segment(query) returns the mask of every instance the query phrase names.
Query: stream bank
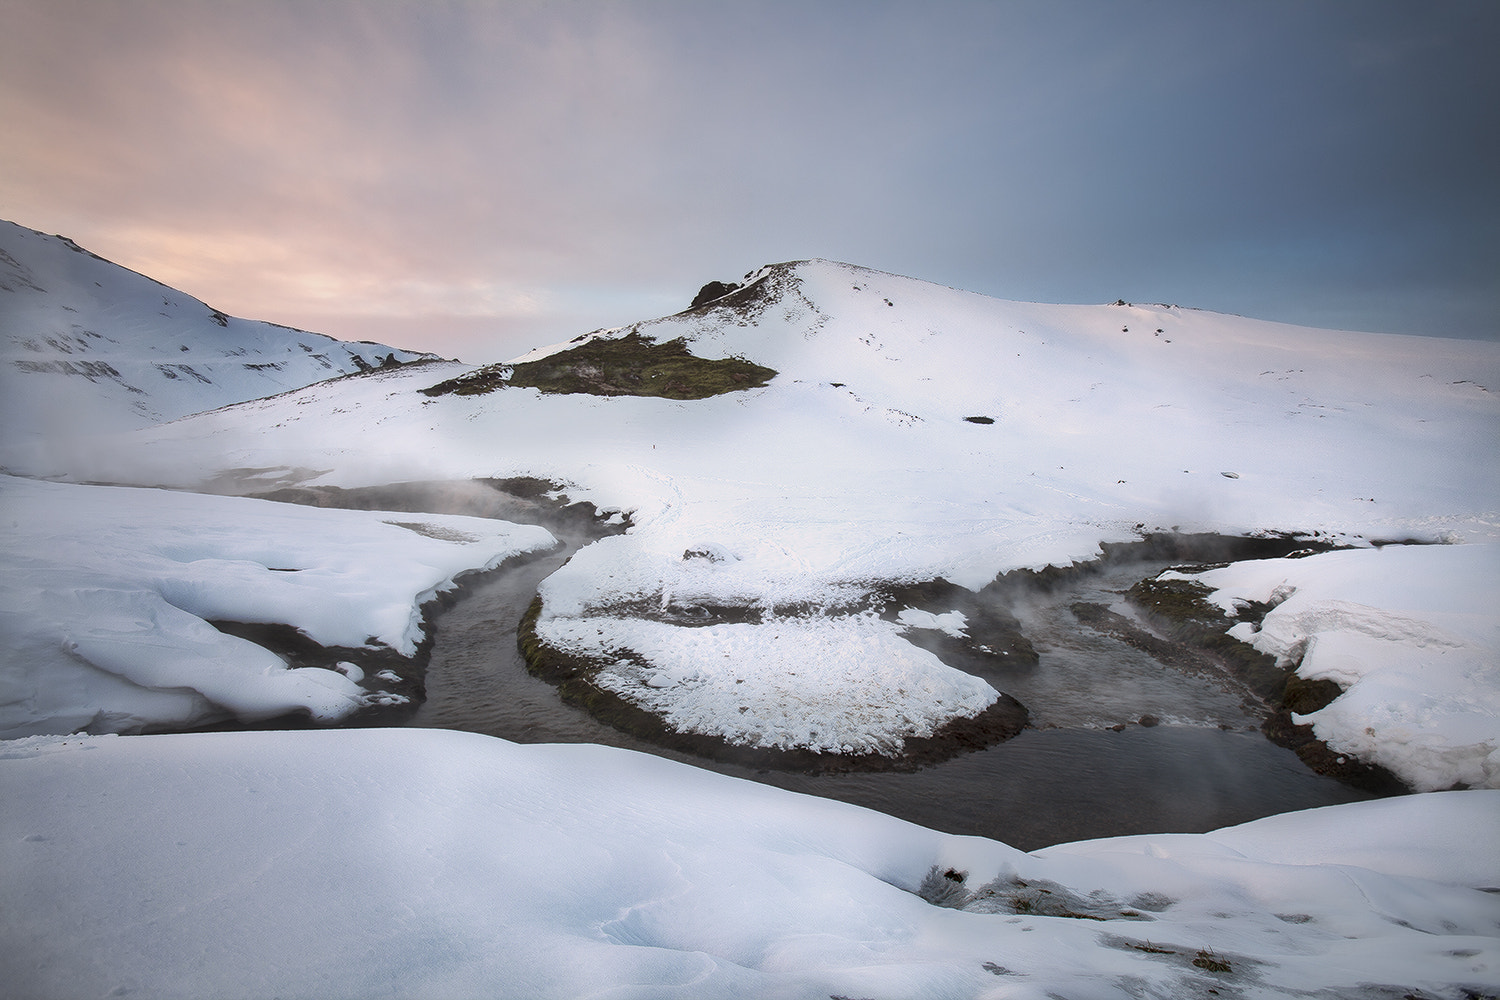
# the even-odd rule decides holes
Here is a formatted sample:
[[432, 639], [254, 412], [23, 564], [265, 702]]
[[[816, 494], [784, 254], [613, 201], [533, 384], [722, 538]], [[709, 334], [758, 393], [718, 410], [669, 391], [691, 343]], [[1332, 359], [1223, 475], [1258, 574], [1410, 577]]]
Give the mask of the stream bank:
[[[712, 759], [616, 729], [560, 698], [558, 688], [530, 673], [518, 647], [518, 628], [541, 583], [581, 545], [626, 526], [603, 523], [591, 506], [569, 504], [544, 482], [405, 484], [364, 490], [302, 489], [266, 497], [322, 505], [496, 516], [548, 527], [564, 544], [549, 553], [510, 562], [500, 570], [468, 577], [436, 616], [423, 681], [426, 699], [397, 717], [353, 719], [351, 725], [394, 724], [464, 730], [524, 743], [591, 742], [626, 748], [797, 791], [852, 802], [947, 832], [990, 837], [1027, 850], [1062, 842], [1137, 833], [1205, 831], [1281, 812], [1371, 798], [1371, 794], [1310, 771], [1298, 756], [1260, 734], [1266, 711], [1246, 686], [1224, 674], [1120, 636], [1114, 617], [1155, 635], [1126, 595], [1133, 585], [1180, 561], [1181, 550], [1117, 552], [1093, 567], [1055, 571], [1031, 582], [1009, 574], [974, 598], [996, 608], [991, 625], [1013, 637], [1006, 663], [984, 662], [982, 676], [1030, 709], [1030, 725], [1010, 738], [913, 770], [804, 772], [769, 768], [754, 760]], [[913, 592], [888, 592], [889, 609], [906, 603], [942, 611], [953, 591], [934, 584]], [[924, 637], [940, 647], [946, 640], [938, 632]]]
[[[239, 481], [227, 476], [221, 486], [227, 491], [263, 500], [326, 508], [465, 515], [547, 527], [559, 544], [549, 551], [513, 556], [494, 568], [464, 573], [454, 579], [454, 587], [425, 602], [420, 609], [422, 639], [409, 657], [381, 643], [359, 647], [323, 646], [289, 625], [216, 620], [209, 623], [219, 630], [255, 643], [276, 653], [292, 668], [316, 667], [344, 672], [364, 688], [369, 703], [337, 723], [347, 727], [422, 725], [418, 718], [433, 696], [427, 682], [437, 620], [487, 581], [515, 577], [537, 585], [584, 544], [628, 530], [625, 518], [602, 518], [591, 502], [572, 502], [552, 482], [528, 477], [400, 483], [369, 487], [289, 486], [256, 493], [233, 488]], [[322, 728], [301, 712], [252, 722], [228, 721], [202, 728], [219, 730]]]

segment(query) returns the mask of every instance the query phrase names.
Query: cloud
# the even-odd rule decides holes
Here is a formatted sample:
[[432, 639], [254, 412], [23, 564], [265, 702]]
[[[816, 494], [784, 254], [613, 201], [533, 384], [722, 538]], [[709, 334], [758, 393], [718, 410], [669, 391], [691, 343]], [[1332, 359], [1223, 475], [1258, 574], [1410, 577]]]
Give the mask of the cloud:
[[309, 326], [325, 315], [413, 318], [488, 317], [507, 329], [555, 332], [586, 317], [637, 320], [622, 310], [678, 297], [767, 261], [825, 255], [1011, 297], [1071, 301], [1162, 298], [1219, 309], [1343, 326], [1482, 334], [1500, 309], [1500, 208], [1491, 179], [1500, 167], [1493, 108], [1473, 95], [1500, 89], [1491, 54], [1500, 21], [1485, 5], [1362, 4], [1356, 19], [1346, 4], [1028, 3], [597, 3], [238, 3], [0, 0], [0, 129], [17, 139], [0, 146], [0, 215], [55, 232], [233, 311]]

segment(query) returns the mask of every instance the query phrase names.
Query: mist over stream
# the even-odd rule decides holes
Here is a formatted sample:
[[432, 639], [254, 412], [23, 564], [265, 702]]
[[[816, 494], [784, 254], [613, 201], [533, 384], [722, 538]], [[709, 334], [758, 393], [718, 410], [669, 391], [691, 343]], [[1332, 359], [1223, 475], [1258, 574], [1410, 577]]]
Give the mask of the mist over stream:
[[1070, 608], [1081, 601], [1131, 613], [1120, 592], [1169, 565], [1165, 561], [1119, 561], [1044, 590], [1008, 591], [1004, 600], [1041, 656], [1038, 663], [986, 679], [1030, 709], [1032, 727], [1002, 743], [912, 772], [807, 774], [753, 768], [676, 753], [615, 729], [561, 700], [554, 686], [529, 674], [517, 646], [517, 627], [540, 583], [581, 546], [609, 531], [584, 504], [562, 509], [546, 499], [544, 484], [514, 481], [507, 483], [410, 484], [359, 490], [288, 490], [270, 498], [323, 505], [478, 515], [544, 524], [564, 543], [558, 550], [514, 563], [470, 582], [453, 603], [438, 614], [426, 677], [426, 699], [405, 724], [468, 731], [525, 743], [592, 742], [641, 751], [785, 788], [867, 806], [941, 831], [990, 837], [1026, 850], [1063, 842], [1136, 833], [1205, 831], [1277, 813], [1373, 797], [1309, 770], [1292, 752], [1269, 742], [1259, 731], [1260, 714], [1234, 683], [1220, 676], [1187, 673], [1079, 622]]

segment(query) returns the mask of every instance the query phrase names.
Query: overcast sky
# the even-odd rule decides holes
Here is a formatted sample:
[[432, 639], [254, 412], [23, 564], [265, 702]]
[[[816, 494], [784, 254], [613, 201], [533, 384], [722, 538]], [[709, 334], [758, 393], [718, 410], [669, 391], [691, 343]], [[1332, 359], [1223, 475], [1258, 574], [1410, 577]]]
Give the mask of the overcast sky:
[[0, 0], [0, 216], [77, 242], [235, 314], [481, 361], [684, 308], [700, 285], [775, 261], [824, 256], [1003, 297], [1044, 302], [1161, 301], [1317, 326], [1500, 340], [1500, 2], [1437, 0], [1013, 0], [909, 3], [640, 0], [527, 3]]

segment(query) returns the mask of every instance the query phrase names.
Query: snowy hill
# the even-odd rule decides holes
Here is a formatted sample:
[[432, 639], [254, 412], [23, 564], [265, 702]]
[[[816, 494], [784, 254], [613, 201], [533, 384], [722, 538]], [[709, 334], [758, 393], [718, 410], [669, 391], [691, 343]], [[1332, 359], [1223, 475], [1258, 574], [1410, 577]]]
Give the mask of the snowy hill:
[[[522, 363], [638, 333], [660, 344], [679, 338], [702, 359], [741, 357], [777, 372], [767, 386], [695, 400], [555, 393], [526, 388], [424, 394], [444, 381], [484, 372], [453, 364], [326, 386], [133, 435], [81, 463], [37, 461], [32, 472], [130, 480], [129, 462], [147, 460], [153, 480], [191, 486], [232, 465], [289, 465], [329, 470], [323, 481], [352, 486], [430, 474], [533, 474], [567, 481], [591, 499], [649, 518], [670, 508], [679, 519], [711, 497], [699, 489], [678, 498], [677, 484], [739, 482], [750, 494], [841, 495], [839, 523], [853, 517], [863, 535], [860, 485], [876, 486], [879, 517], [889, 514], [890, 493], [943, 501], [936, 510], [907, 511], [925, 523], [963, 509], [1001, 531], [966, 541], [960, 582], [984, 583], [998, 570], [1089, 557], [1100, 539], [1180, 523], [1236, 532], [1258, 528], [1435, 537], [1448, 530], [1491, 537], [1500, 523], [1500, 471], [1473, 458], [1471, 441], [1493, 441], [1500, 418], [1500, 349], [1489, 343], [1317, 330], [1165, 306], [1062, 306], [1007, 302], [846, 265], [807, 261], [764, 268], [741, 291], [675, 316], [597, 334], [515, 359]], [[192, 444], [210, 437], [240, 450], [232, 463]], [[1017, 548], [1027, 522], [1047, 528]], [[911, 571], [929, 572], [952, 555], [946, 552]], [[118, 445], [131, 455], [114, 469], [109, 454]], [[846, 542], [825, 537], [824, 550]]]
[[434, 357], [374, 343], [347, 343], [319, 334], [229, 316], [192, 297], [94, 255], [62, 237], [45, 235], [8, 222], [0, 222], [0, 417], [9, 438], [87, 431], [100, 427], [139, 427], [236, 402], [267, 396], [336, 376]]
[[[632, 515], [632, 531], [588, 546], [543, 585], [535, 635], [542, 645], [584, 664], [590, 690], [651, 714], [672, 729], [743, 746], [822, 753], [887, 754], [996, 705], [1004, 682], [959, 671], [906, 641], [913, 630], [957, 609], [917, 608], [897, 622], [875, 614], [892, 587], [937, 578], [976, 591], [1006, 572], [1096, 559], [1102, 547], [1159, 531], [1282, 534], [1362, 547], [1383, 539], [1486, 542], [1500, 538], [1500, 467], [1475, 458], [1475, 443], [1500, 440], [1500, 350], [1494, 344], [1315, 330], [1167, 306], [1056, 306], [1002, 301], [848, 265], [817, 261], [769, 266], [748, 276], [742, 288], [671, 317], [594, 334], [487, 369], [453, 364], [411, 367], [315, 386], [123, 435], [105, 435], [70, 455], [10, 453], [3, 464], [30, 475], [221, 490], [241, 470], [261, 470], [241, 490], [272, 480], [354, 486], [425, 479], [533, 476], [567, 484], [569, 496]], [[1500, 783], [1500, 740], [1493, 669], [1500, 643], [1492, 602], [1449, 637], [1469, 666], [1450, 686], [1465, 719], [1458, 745], [1428, 749], [1454, 764], [1408, 781]], [[600, 394], [662, 376], [665, 347], [703, 360], [740, 359], [771, 372], [704, 398]], [[1426, 546], [1402, 567], [1412, 579], [1500, 595], [1500, 549], [1489, 545], [1454, 573], [1452, 546]], [[1389, 629], [1380, 657], [1400, 659], [1432, 630]], [[1312, 615], [1293, 647], [1353, 616]], [[1365, 616], [1379, 634], [1399, 608]]]

